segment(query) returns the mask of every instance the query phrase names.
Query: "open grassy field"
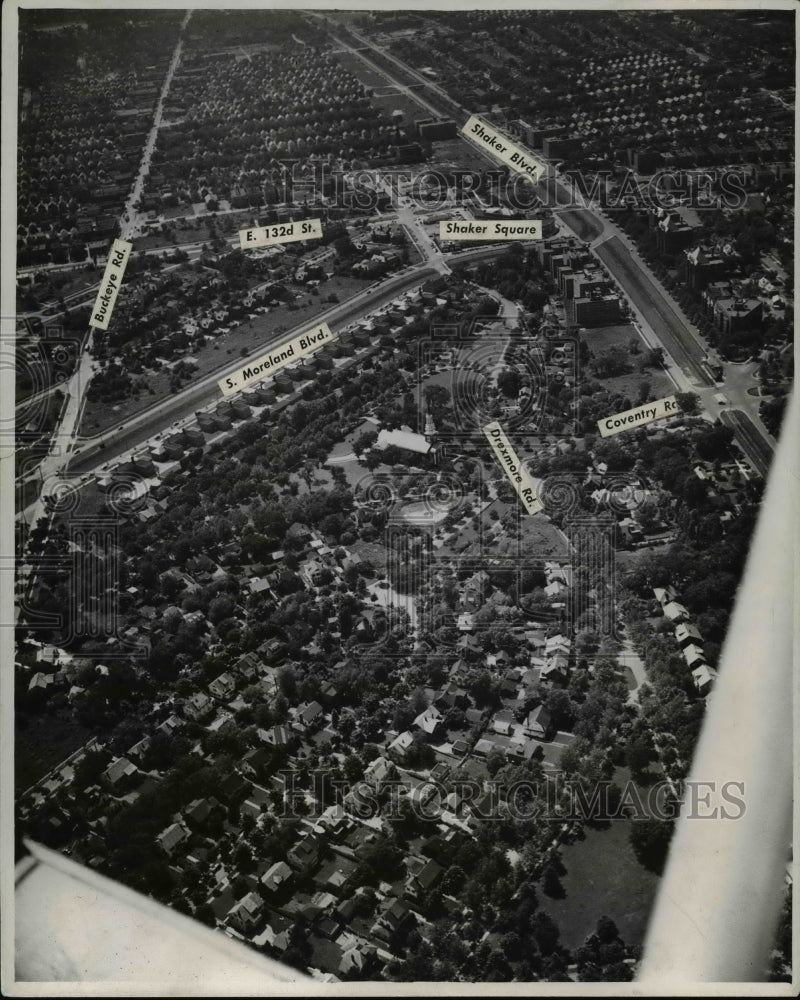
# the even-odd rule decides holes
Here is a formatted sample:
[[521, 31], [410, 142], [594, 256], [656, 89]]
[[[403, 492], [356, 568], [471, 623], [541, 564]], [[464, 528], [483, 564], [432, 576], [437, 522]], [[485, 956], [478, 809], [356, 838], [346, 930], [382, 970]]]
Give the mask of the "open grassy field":
[[[639, 945], [643, 941], [649, 916], [660, 881], [658, 876], [642, 867], [628, 840], [633, 819], [619, 819], [606, 823], [604, 828], [585, 826], [583, 838], [563, 847], [560, 853], [566, 873], [561, 880], [565, 895], [560, 899], [551, 898], [542, 892], [539, 896], [541, 908], [556, 921], [560, 929], [562, 942], [570, 949], [578, 948], [594, 930], [598, 918], [605, 915], [614, 920], [624, 941], [630, 945]], [[620, 768], [614, 779], [623, 790], [629, 774]], [[646, 790], [637, 786], [642, 803], [646, 803]]]
[[74, 720], [62, 718], [60, 714], [46, 712], [33, 717], [17, 711], [15, 758], [15, 783], [19, 793], [41, 778], [52, 768], [84, 744], [93, 734]]
[[571, 209], [560, 212], [559, 216], [576, 234], [583, 241], [590, 242], [602, 233], [603, 229], [602, 221], [598, 219], [591, 213], [582, 209]]
[[[642, 382], [649, 382], [651, 398], [658, 399], [676, 392], [676, 387], [668, 373], [662, 369], [649, 368], [640, 372], [637, 362], [649, 348], [633, 324], [618, 324], [616, 325], [585, 329], [581, 334], [581, 338], [586, 342], [592, 355], [596, 357], [607, 352], [612, 348], [622, 348], [630, 354], [630, 361], [634, 371], [614, 377], [601, 379], [611, 392], [617, 392], [630, 397], [635, 402]], [[630, 352], [629, 345], [632, 339], [640, 345], [641, 350], [636, 355]]]

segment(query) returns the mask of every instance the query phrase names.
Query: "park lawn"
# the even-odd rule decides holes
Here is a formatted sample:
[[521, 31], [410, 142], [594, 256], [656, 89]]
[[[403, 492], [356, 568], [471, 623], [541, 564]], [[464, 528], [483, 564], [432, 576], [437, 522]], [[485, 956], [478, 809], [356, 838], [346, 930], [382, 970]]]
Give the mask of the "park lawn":
[[[633, 819], [619, 819], [607, 822], [604, 828], [584, 826], [584, 838], [562, 847], [560, 856], [567, 873], [560, 878], [566, 896], [562, 900], [549, 897], [543, 891], [539, 893], [540, 906], [559, 926], [562, 943], [570, 950], [582, 945], [589, 934], [593, 933], [598, 919], [605, 914], [615, 922], [622, 938], [629, 945], [639, 945], [643, 942], [651, 909], [660, 884], [660, 877], [644, 868], [637, 859], [628, 839]], [[619, 769], [613, 778], [623, 790], [630, 775], [625, 769]], [[636, 785], [641, 800], [647, 806], [646, 789]]]
[[93, 733], [78, 723], [57, 713], [44, 712], [34, 716], [18, 711], [16, 715], [15, 766], [16, 792], [21, 793], [45, 775], [52, 768], [88, 741]]
[[[287, 304], [271, 308], [268, 314], [259, 314], [229, 332], [206, 343], [191, 356], [197, 360], [193, 378], [183, 384], [185, 386], [229, 364], [233, 357], [249, 355], [262, 344], [265, 351], [274, 338], [287, 330], [306, 322], [312, 327], [317, 315], [332, 305], [325, 301], [328, 294], [335, 293], [340, 302], [345, 302], [369, 286], [367, 281], [347, 276], [336, 276], [326, 282], [320, 295], [313, 295], [302, 289], [292, 311]], [[112, 405], [93, 394], [90, 384], [79, 430], [80, 437], [91, 437], [128, 420], [133, 416], [171, 395], [169, 370], [143, 373], [148, 387]]]

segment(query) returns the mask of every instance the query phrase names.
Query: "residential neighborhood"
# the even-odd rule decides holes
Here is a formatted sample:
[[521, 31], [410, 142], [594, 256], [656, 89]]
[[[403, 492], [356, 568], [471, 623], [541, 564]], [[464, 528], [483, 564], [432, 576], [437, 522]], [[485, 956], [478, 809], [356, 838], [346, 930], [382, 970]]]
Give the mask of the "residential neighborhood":
[[[17, 264], [18, 341], [35, 360], [21, 374], [16, 520], [17, 561], [14, 676], [17, 834], [319, 983], [626, 983], [635, 980], [694, 754], [724, 672], [723, 652], [792, 382], [794, 52], [789, 11], [677, 10], [293, 10], [199, 8], [160, 10], [25, 13], [21, 18]], [[547, 180], [521, 179], [461, 131], [470, 113], [542, 161]], [[535, 219], [542, 239], [442, 241], [441, 220]], [[130, 241], [131, 259], [107, 329], [88, 322], [113, 239]], [[322, 236], [245, 250], [239, 230], [319, 219]], [[790, 885], [764, 982], [790, 977]], [[674, 408], [608, 436], [602, 421], [668, 399]], [[299, 359], [287, 346], [318, 323], [330, 326], [330, 341]], [[654, 177], [681, 170], [693, 178], [684, 199], [670, 182], [656, 205]], [[515, 453], [504, 466], [487, 442], [486, 427], [499, 425]], [[247, 381], [248, 365], [279, 347], [284, 360]], [[54, 344], [72, 343], [56, 386]], [[532, 514], [517, 491], [523, 473], [538, 503]], [[696, 200], [696, 173], [717, 170]]]

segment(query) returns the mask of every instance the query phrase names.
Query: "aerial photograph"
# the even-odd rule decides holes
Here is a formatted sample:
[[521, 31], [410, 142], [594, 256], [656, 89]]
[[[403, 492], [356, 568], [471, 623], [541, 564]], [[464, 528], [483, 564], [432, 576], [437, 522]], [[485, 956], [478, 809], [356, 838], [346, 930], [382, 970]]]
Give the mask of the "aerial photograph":
[[4, 64], [16, 77], [4, 94], [4, 233], [3, 367], [14, 371], [3, 419], [8, 588], [3, 634], [7, 891], [15, 908], [7, 995], [56, 995], [47, 988], [112, 982], [159, 995], [194, 995], [241, 978], [243, 995], [410, 991], [407, 984], [505, 984], [509, 993], [604, 982], [641, 997], [674, 975], [793, 994], [791, 574], [792, 510], [794, 320], [796, 11], [790, 3], [485, 9], [457, 3], [410, 7], [17, 3], [4, 10]]

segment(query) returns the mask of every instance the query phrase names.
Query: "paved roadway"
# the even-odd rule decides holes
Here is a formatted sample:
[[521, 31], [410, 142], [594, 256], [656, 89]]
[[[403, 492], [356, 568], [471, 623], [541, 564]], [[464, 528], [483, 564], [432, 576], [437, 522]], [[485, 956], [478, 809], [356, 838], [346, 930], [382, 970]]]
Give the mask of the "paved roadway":
[[699, 382], [701, 386], [710, 386], [715, 384], [702, 368], [702, 362], [705, 352], [692, 333], [688, 322], [672, 304], [662, 290], [645, 272], [619, 237], [614, 236], [594, 246], [594, 252], [617, 280], [634, 306], [641, 312], [649, 326], [653, 329], [666, 350], [685, 373]]
[[[736, 431], [736, 441], [762, 475], [768, 470], [774, 445], [760, 423], [755, 400], [748, 414], [741, 410], [727, 411], [715, 401], [716, 383], [704, 370], [701, 363], [707, 349], [669, 294], [650, 273], [644, 262], [628, 246], [630, 241], [618, 228], [590, 205], [574, 208], [570, 190], [560, 179], [557, 162], [546, 161], [551, 171], [538, 185], [538, 194], [580, 239], [590, 243], [597, 240], [592, 249], [614, 277], [633, 306], [656, 337], [683, 376], [699, 393], [703, 407], [713, 416], [719, 416]], [[362, 35], [351, 31], [352, 35], [374, 52], [389, 60], [419, 83], [439, 106], [429, 103], [417, 92], [392, 76], [385, 68], [372, 62], [360, 51], [336, 39], [342, 45], [427, 109], [439, 114], [453, 112], [454, 106], [465, 114], [469, 113], [432, 82]], [[491, 163], [496, 163], [482, 147], [469, 143]], [[736, 402], [748, 406], [750, 399], [737, 392]], [[326, 20], [325, 15], [314, 15]]]
[[721, 421], [726, 425], [733, 428], [737, 438], [745, 452], [754, 464], [761, 476], [765, 478], [770, 467], [773, 454], [773, 444], [767, 440], [748, 415], [739, 409], [723, 411], [720, 415]]
[[334, 329], [345, 325], [354, 318], [392, 299], [405, 290], [423, 282], [437, 273], [432, 267], [419, 266], [383, 283], [383, 287], [369, 288], [348, 301], [321, 312], [288, 331], [262, 343], [247, 356], [229, 360], [218, 369], [189, 386], [181, 392], [128, 419], [123, 426], [124, 433], [115, 428], [90, 439], [87, 445], [77, 445], [81, 452], [80, 458], [73, 458], [69, 466], [71, 474], [96, 468], [178, 419], [221, 397], [218, 381], [228, 373], [237, 371], [247, 363], [259, 357], [269, 348], [277, 347], [321, 322], [327, 322]]
[[[175, 395], [128, 419], [122, 427], [114, 428], [88, 440], [85, 445], [78, 441], [71, 457], [62, 463], [69, 466], [70, 474], [85, 474], [95, 470], [182, 418], [221, 397], [218, 381], [230, 372], [236, 371], [271, 347], [279, 346], [318, 323], [327, 322], [334, 330], [342, 327], [438, 273], [433, 266], [423, 263], [364, 291], [358, 295], [319, 314], [272, 340], [266, 340], [249, 355], [227, 362], [217, 370]], [[454, 266], [498, 255], [506, 251], [508, 244], [481, 247], [445, 255], [450, 264]]]

